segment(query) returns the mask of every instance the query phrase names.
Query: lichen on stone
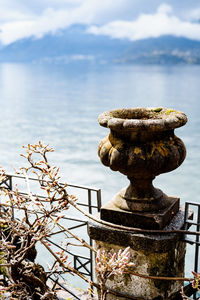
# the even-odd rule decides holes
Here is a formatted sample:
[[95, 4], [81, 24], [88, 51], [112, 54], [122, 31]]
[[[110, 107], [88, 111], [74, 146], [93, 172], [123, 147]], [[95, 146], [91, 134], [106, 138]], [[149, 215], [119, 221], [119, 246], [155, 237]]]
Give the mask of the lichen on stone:
[[155, 107], [154, 112], [161, 112], [162, 110], [162, 108], [160, 107], [156, 108]]
[[178, 113], [179, 112], [173, 109], [167, 109], [165, 113], [167, 115], [168, 115], [173, 112], [174, 112]]

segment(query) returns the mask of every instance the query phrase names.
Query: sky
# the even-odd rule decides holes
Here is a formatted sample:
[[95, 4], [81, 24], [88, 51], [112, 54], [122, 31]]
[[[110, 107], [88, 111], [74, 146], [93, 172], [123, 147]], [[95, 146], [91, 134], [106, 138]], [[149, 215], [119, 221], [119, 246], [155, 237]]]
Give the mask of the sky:
[[0, 0], [0, 44], [7, 45], [21, 39], [29, 37], [41, 38], [48, 33], [56, 34], [60, 30], [65, 29], [75, 24], [82, 24], [87, 26], [86, 31], [95, 35], [106, 35], [112, 38], [128, 39], [132, 41], [150, 37], [157, 37], [166, 34], [172, 34], [176, 36], [181, 36], [200, 41], [200, 0], [168, 0], [164, 1], [156, 0]]

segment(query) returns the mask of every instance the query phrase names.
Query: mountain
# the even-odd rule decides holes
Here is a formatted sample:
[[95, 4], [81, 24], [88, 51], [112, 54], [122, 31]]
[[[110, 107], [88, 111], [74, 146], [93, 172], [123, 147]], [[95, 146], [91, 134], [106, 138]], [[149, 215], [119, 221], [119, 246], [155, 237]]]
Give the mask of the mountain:
[[33, 38], [28, 38], [14, 42], [0, 50], [0, 61], [15, 62], [45, 61], [50, 62], [55, 61], [59, 62], [60, 61], [68, 62], [71, 60], [105, 60], [109, 60], [118, 57], [119, 53], [121, 53], [130, 46], [130, 41], [126, 40], [111, 39], [105, 36], [97, 36], [87, 33], [85, 26], [79, 25], [74, 25], [53, 35], [52, 34], [48, 34], [39, 39]]
[[68, 63], [72, 61], [82, 61], [106, 63], [135, 64], [178, 64], [182, 63], [191, 64], [200, 64], [200, 42], [180, 37], [168, 36], [163, 36], [156, 38], [150, 38], [132, 42], [126, 39], [112, 39], [106, 36], [97, 36], [86, 32], [88, 27], [80, 25], [74, 25], [69, 28], [55, 33], [57, 34], [48, 34], [39, 39], [33, 37], [20, 40], [6, 46], [0, 46], [0, 62], [31, 62]]
[[177, 37], [171, 36], [165, 35], [167, 36], [163, 36], [156, 38], [150, 38], [133, 42], [129, 48], [124, 52], [122, 56], [119, 60], [120, 63], [130, 63], [135, 64], [133, 63], [148, 64], [176, 64], [180, 63], [195, 64], [200, 64], [200, 42], [181, 37]]

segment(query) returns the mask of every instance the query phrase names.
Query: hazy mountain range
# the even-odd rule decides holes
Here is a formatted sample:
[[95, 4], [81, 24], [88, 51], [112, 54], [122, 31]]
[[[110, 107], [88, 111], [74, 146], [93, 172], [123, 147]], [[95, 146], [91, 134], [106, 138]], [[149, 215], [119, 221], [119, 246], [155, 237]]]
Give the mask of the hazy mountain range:
[[0, 62], [38, 62], [61, 63], [68, 63], [72, 61], [85, 61], [103, 63], [108, 63], [147, 64], [178, 64], [182, 63], [191, 64], [200, 64], [200, 42], [184, 38], [171, 36], [163, 36], [156, 38], [150, 38], [132, 42], [127, 39], [112, 39], [106, 36], [94, 35], [86, 32], [86, 27], [81, 25], [77, 25], [61, 31], [53, 35], [49, 34], [39, 39], [31, 38], [27, 38], [13, 43], [6, 46], [1, 45], [0, 50]]

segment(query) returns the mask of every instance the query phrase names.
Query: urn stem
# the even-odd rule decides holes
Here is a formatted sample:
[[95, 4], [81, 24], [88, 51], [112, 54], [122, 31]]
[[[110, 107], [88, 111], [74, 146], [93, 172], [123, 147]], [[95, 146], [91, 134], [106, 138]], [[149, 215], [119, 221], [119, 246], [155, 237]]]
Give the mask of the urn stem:
[[143, 199], [148, 200], [148, 199], [151, 200], [156, 198], [156, 190], [153, 185], [152, 182], [155, 177], [151, 178], [142, 178], [128, 177], [129, 181], [130, 179], [130, 184], [125, 193], [124, 198], [126, 198], [130, 200], [132, 199], [134, 200], [138, 199], [139, 200]]

